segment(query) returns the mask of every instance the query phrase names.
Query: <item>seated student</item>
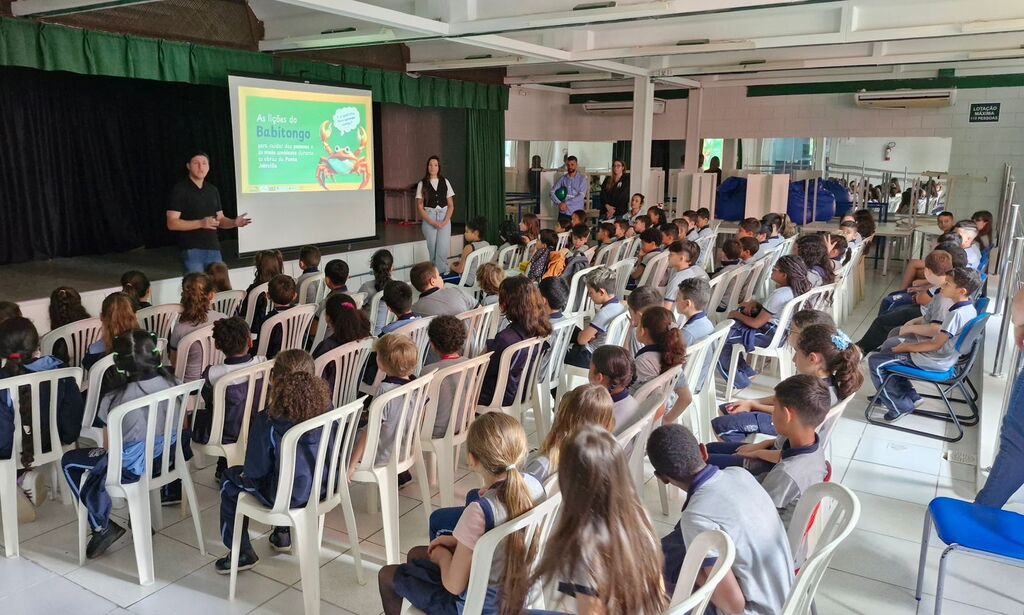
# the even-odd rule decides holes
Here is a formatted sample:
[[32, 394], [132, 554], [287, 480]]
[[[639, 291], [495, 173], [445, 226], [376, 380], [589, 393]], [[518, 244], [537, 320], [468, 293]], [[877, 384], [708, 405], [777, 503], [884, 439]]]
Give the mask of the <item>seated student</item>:
[[639, 216], [634, 219], [631, 227], [632, 231], [628, 235], [629, 237], [642, 235], [642, 233], [650, 228], [655, 228], [650, 219], [645, 213], [644, 215]]
[[327, 299], [334, 294], [344, 294], [348, 293], [347, 284], [350, 272], [348, 264], [343, 259], [333, 259], [328, 261], [324, 269], [324, 282], [329, 292], [317, 305], [316, 319], [322, 317], [326, 304]]
[[590, 255], [588, 251], [589, 229], [585, 225], [577, 224], [571, 228], [570, 245], [565, 261], [565, 265], [563, 271], [558, 275], [568, 282], [570, 282], [574, 274], [583, 269], [590, 267]]
[[865, 354], [878, 350], [892, 330], [915, 320], [922, 316], [926, 316], [925, 324], [937, 320], [941, 323], [952, 300], [943, 300], [939, 292], [945, 277], [954, 267], [952, 255], [944, 250], [933, 250], [925, 259], [925, 277], [930, 287], [926, 290], [918, 290], [912, 293], [907, 293], [909, 301], [904, 305], [896, 305], [895, 300], [904, 304], [904, 300], [892, 296], [885, 298], [893, 301], [894, 307], [876, 317], [867, 331], [857, 344]]
[[631, 196], [630, 205], [630, 210], [625, 219], [631, 227], [637, 219], [645, 215], [644, 210], [644, 204], [645, 198], [643, 194], [635, 193]]
[[667, 222], [664, 209], [663, 209], [657, 205], [651, 205], [647, 211], [647, 215], [650, 219], [652, 227], [659, 227]]
[[[393, 268], [393, 256], [388, 250], [382, 249], [376, 251], [372, 256], [370, 262], [370, 268], [373, 278], [360, 286], [358, 292], [364, 294], [365, 299], [361, 309], [369, 318], [373, 298], [377, 292], [382, 292], [387, 284], [392, 280]], [[376, 322], [371, 322], [372, 331], [374, 335], [379, 335], [381, 330], [386, 324], [388, 311], [378, 306]]]
[[251, 331], [257, 335], [269, 335], [270, 337], [267, 348], [266, 357], [271, 360], [281, 349], [283, 334], [283, 327], [279, 325], [273, 327], [269, 332], [262, 331], [264, 323], [274, 316], [294, 307], [297, 296], [295, 281], [289, 276], [282, 274], [272, 278], [268, 286], [268, 295], [273, 304], [271, 311], [264, 316], [257, 314], [254, 320]]
[[697, 212], [692, 210], [688, 210], [684, 212], [682, 217], [686, 220], [688, 226], [686, 234], [682, 233], [682, 229], [680, 229], [681, 237], [694, 241], [699, 238], [699, 222]]
[[540, 293], [542, 297], [551, 322], [554, 323], [564, 318], [563, 312], [568, 302], [569, 286], [563, 279], [556, 277], [542, 280], [538, 287]]
[[[172, 366], [177, 360], [177, 352], [182, 341], [186, 336], [203, 327], [228, 317], [212, 308], [212, 302], [216, 292], [211, 278], [205, 274], [192, 272], [186, 275], [183, 280], [180, 300], [181, 308], [181, 315], [170, 333], [168, 347]], [[189, 382], [199, 379], [202, 375], [203, 367], [202, 363], [203, 349], [196, 343], [186, 349], [187, 355], [183, 382]]]
[[628, 457], [614, 437], [597, 425], [586, 425], [567, 438], [560, 452], [559, 488], [563, 498], [557, 523], [546, 545], [534, 577], [546, 586], [557, 587], [560, 595], [553, 606], [561, 612], [654, 614], [661, 613], [669, 603], [662, 577], [662, 555], [640, 498], [631, 485]]
[[943, 233], [951, 232], [955, 229], [956, 223], [956, 219], [952, 212], [946, 211], [942, 211], [936, 217], [936, 224], [939, 230]]
[[898, 364], [907, 365], [930, 371], [945, 371], [955, 366], [960, 355], [955, 346], [956, 338], [977, 315], [971, 297], [981, 286], [980, 276], [976, 270], [968, 268], [955, 268], [946, 276], [940, 291], [943, 296], [953, 301], [937, 334], [930, 339], [918, 342], [899, 343], [885, 352], [879, 352], [869, 356], [869, 368], [872, 381], [878, 392], [875, 397], [888, 409], [884, 417], [886, 421], [894, 421], [912, 412], [921, 398], [907, 378], [899, 376], [890, 377], [884, 389], [881, 384], [885, 378], [883, 368], [888, 365]]
[[772, 250], [776, 249], [784, 242], [784, 238], [781, 236], [781, 232], [783, 224], [783, 219], [782, 215], [775, 213], [768, 213], [761, 218], [762, 223], [767, 229], [765, 240], [767, 244], [767, 249]]
[[647, 452], [657, 480], [678, 487], [688, 494], [678, 523], [670, 534], [662, 538], [662, 548], [665, 559], [664, 571], [667, 589], [670, 596], [680, 571], [687, 546], [704, 530], [720, 530], [729, 535], [735, 546], [736, 556], [732, 567], [712, 595], [711, 603], [718, 612], [768, 614], [781, 612], [794, 581], [793, 562], [787, 533], [771, 498], [750, 473], [741, 468], [720, 469], [707, 464], [707, 452], [686, 427], [676, 424], [657, 427], [647, 441]]
[[633, 358], [643, 345], [636, 339], [636, 330], [639, 326], [644, 312], [651, 307], [662, 305], [662, 296], [653, 286], [645, 286], [637, 288], [626, 297], [629, 323], [624, 346], [629, 352], [629, 356]]
[[[832, 324], [818, 324], [804, 327], [800, 331], [797, 339], [790, 339], [795, 350], [794, 359], [797, 373], [817, 377], [828, 387], [830, 394], [830, 408], [858, 391], [864, 380], [860, 367], [862, 356], [858, 349], [841, 330], [837, 330]], [[760, 399], [737, 401], [720, 406], [721, 411], [727, 414], [712, 419], [712, 428], [721, 440], [728, 442], [742, 442], [749, 434], [757, 433], [771, 436], [778, 435], [771, 419], [773, 398], [769, 396]]]
[[663, 236], [660, 230], [651, 228], [644, 231], [640, 236], [640, 247], [637, 263], [630, 275], [631, 280], [638, 282], [642, 277], [644, 271], [654, 258], [661, 254], [663, 247]]
[[587, 226], [587, 213], [583, 210], [575, 210], [570, 216], [571, 226], [580, 225]]
[[706, 278], [691, 278], [681, 282], [678, 287], [678, 292], [675, 307], [677, 313], [684, 318], [682, 328], [685, 344], [689, 346], [706, 338], [714, 332], [715, 325], [707, 316], [705, 312], [711, 295], [710, 284]]
[[531, 213], [525, 213], [522, 218], [518, 227], [521, 234], [519, 241], [520, 245], [526, 246], [531, 241], [537, 240], [541, 229], [539, 217], [535, 214]]
[[[750, 351], [757, 347], [766, 347], [774, 336], [777, 325], [777, 318], [788, 303], [794, 298], [810, 290], [806, 267], [802, 259], [795, 255], [785, 255], [780, 258], [773, 269], [771, 279], [777, 286], [762, 305], [754, 301], [743, 303], [738, 310], [730, 312], [726, 318], [736, 321], [727, 338], [719, 358], [718, 370], [723, 378], [728, 378], [733, 344], [742, 344]], [[743, 358], [739, 358], [734, 383], [737, 389], [746, 388], [756, 373]]]
[[604, 344], [608, 327], [615, 318], [624, 312], [626, 308], [615, 295], [616, 275], [610, 268], [601, 266], [586, 276], [587, 293], [597, 308], [597, 312], [588, 324], [575, 338], [567, 353], [565, 360], [567, 364], [588, 369], [593, 351]]
[[[248, 305], [254, 290], [259, 286], [270, 282], [272, 278], [283, 273], [284, 269], [284, 262], [282, 253], [278, 250], [264, 250], [257, 253], [254, 258], [254, 266], [255, 272], [254, 279], [246, 291], [246, 295], [239, 307], [239, 315], [247, 316]], [[261, 295], [255, 299], [256, 303], [254, 313], [258, 316], [267, 312], [267, 298]], [[258, 329], [253, 331], [258, 334]]]
[[852, 214], [857, 226], [857, 232], [865, 239], [874, 236], [877, 227], [874, 215], [870, 209], [859, 209]]
[[128, 295], [132, 302], [135, 310], [151, 307], [151, 297], [152, 293], [149, 278], [141, 271], [135, 270], [131, 270], [124, 273], [121, 277], [122, 292]]
[[[77, 290], [68, 286], [61, 286], [54, 289], [51, 294], [48, 309], [49, 321], [51, 330], [91, 317], [82, 304], [81, 296]], [[68, 348], [65, 340], [57, 340], [53, 347], [52, 354], [66, 364], [70, 363]]]
[[[207, 367], [201, 376], [204, 382], [201, 392], [204, 405], [196, 409], [192, 419], [191, 434], [193, 442], [208, 444], [212, 429], [213, 394], [215, 385], [234, 371], [267, 361], [264, 357], [252, 356], [252, 340], [248, 325], [240, 316], [219, 320], [213, 323], [213, 339], [215, 347], [226, 355], [223, 363]], [[225, 393], [225, 409], [222, 442], [228, 444], [237, 442], [245, 413], [250, 410], [245, 407], [248, 391], [248, 380], [233, 381], [229, 380]], [[226, 466], [226, 458], [219, 457], [215, 476], [219, 479]], [[263, 407], [257, 389], [252, 400], [252, 412]]]
[[730, 271], [740, 265], [741, 246], [739, 241], [733, 238], [724, 241], [719, 257], [720, 266], [713, 273], [711, 277], [715, 277], [725, 272]]
[[412, 285], [420, 294], [418, 299], [412, 306], [412, 312], [420, 317], [434, 316], [443, 314], [454, 315], [468, 311], [476, 307], [476, 301], [456, 286], [446, 286], [443, 278], [436, 267], [432, 262], [426, 261], [414, 265], [410, 271], [410, 281]]
[[[537, 337], [546, 337], [551, 334], [552, 330], [548, 309], [536, 285], [522, 276], [506, 278], [499, 290], [499, 309], [509, 321], [509, 325], [486, 344], [492, 353], [480, 390], [479, 404], [483, 406], [491, 405], [496, 391], [502, 352], [511, 345], [524, 340]], [[514, 400], [519, 381], [526, 366], [526, 356], [520, 356], [513, 359], [501, 402], [503, 406], [511, 405]]]
[[8, 301], [0, 301], [0, 324], [11, 318], [22, 317], [22, 313], [19, 305], [16, 303]]
[[[910, 286], [902, 288], [889, 294], [882, 300], [877, 315], [882, 315], [894, 310], [916, 304], [921, 305], [926, 302], [927, 290], [937, 290], [929, 282], [922, 269], [921, 278], [913, 281]], [[968, 267], [966, 251], [961, 247], [961, 241], [959, 236], [954, 233], [940, 237], [933, 250], [940, 250], [948, 253], [952, 260], [952, 267]], [[924, 297], [920, 293], [925, 293]]]
[[[635, 393], [646, 384], [661, 374], [676, 366], [686, 364], [686, 348], [682, 334], [676, 326], [674, 316], [666, 309], [659, 306], [646, 310], [637, 331], [637, 339], [644, 345], [635, 357], [634, 366], [636, 376], [630, 387], [631, 393]], [[673, 422], [688, 408], [692, 401], [692, 393], [682, 371], [673, 386], [677, 399], [670, 412], [665, 415], [665, 422]]]
[[992, 248], [992, 227], [993, 217], [990, 211], [985, 210], [981, 210], [972, 214], [971, 220], [976, 226], [978, 233], [975, 242], [982, 253], [986, 253]]
[[204, 273], [211, 278], [217, 293], [232, 290], [232, 286], [230, 278], [230, 271], [225, 263], [221, 262], [209, 263], [205, 268]]
[[751, 264], [757, 261], [758, 259], [768, 255], [769, 251], [761, 249], [759, 242], [753, 237], [742, 237], [737, 240], [740, 246], [739, 264], [744, 265]]
[[833, 270], [837, 271], [848, 263], [851, 257], [851, 252], [847, 240], [841, 235], [831, 234], [826, 237], [826, 243], [828, 247], [828, 256], [832, 260]]
[[[291, 428], [330, 410], [330, 397], [326, 383], [307, 371], [296, 371], [280, 376], [272, 376], [273, 383], [266, 411], [256, 413], [252, 420], [244, 465], [227, 468], [221, 481], [220, 525], [223, 544], [231, 550], [238, 498], [244, 492], [264, 506], [274, 507], [282, 468], [279, 447], [282, 439]], [[314, 477], [314, 465], [323, 430], [314, 430], [300, 438], [297, 445], [294, 482], [289, 504], [290, 509], [306, 506]], [[238, 571], [254, 568], [259, 559], [251, 544], [248, 532], [248, 517], [243, 517], [238, 559]], [[269, 541], [275, 551], [288, 551], [291, 547], [290, 528], [274, 527]], [[230, 574], [231, 551], [215, 562], [215, 570], [220, 574]]]
[[[431, 321], [427, 330], [431, 351], [440, 359], [424, 366], [421, 373], [425, 375], [434, 371], [454, 366], [467, 360], [462, 354], [467, 337], [466, 325], [455, 316], [441, 315]], [[439, 399], [435, 421], [432, 431], [432, 438], [442, 438], [446, 434], [457, 394], [456, 387], [459, 379], [455, 377], [448, 377], [439, 386]], [[459, 416], [459, 424], [463, 417]]]
[[639, 404], [631, 394], [629, 388], [635, 376], [633, 357], [623, 348], [619, 346], [606, 345], [597, 349], [592, 358], [588, 379], [591, 384], [601, 386], [608, 390], [613, 404], [612, 410], [615, 433], [623, 431], [640, 418], [638, 414]]
[[[93, 559], [100, 556], [127, 531], [109, 518], [112, 506], [111, 499], [106, 489], [106, 477], [109, 452], [103, 448], [80, 448], [65, 452], [60, 460], [63, 472], [73, 495], [87, 510], [87, 518], [92, 534], [86, 549], [86, 558]], [[130, 330], [116, 337], [111, 344], [115, 356], [114, 363], [118, 372], [123, 378], [113, 390], [102, 397], [97, 408], [96, 425], [105, 428], [109, 412], [120, 405], [167, 389], [176, 385], [174, 378], [161, 364], [162, 358], [152, 334], [139, 330]], [[145, 442], [147, 435], [146, 411], [136, 411], [127, 415], [121, 424], [124, 449], [114, 453], [122, 456], [122, 482], [136, 482], [145, 470]], [[167, 434], [163, 432], [163, 422], [158, 420], [156, 452], [162, 450], [163, 437], [177, 438], [180, 434]], [[105, 432], [104, 441], [109, 439]]]
[[826, 284], [832, 284], [835, 280], [833, 268], [833, 263], [829, 255], [829, 250], [823, 235], [802, 235], [796, 242], [796, 252], [804, 262], [808, 271], [807, 277], [812, 289]]
[[564, 442], [583, 426], [594, 425], [610, 431], [616, 428], [613, 413], [613, 401], [607, 389], [599, 384], [583, 384], [565, 394], [559, 405], [550, 430], [538, 449], [530, 454], [525, 462], [523, 472], [529, 474], [542, 483], [559, 471], [559, 452]]
[[596, 232], [597, 248], [594, 253], [594, 262], [597, 262], [600, 256], [611, 249], [610, 247], [621, 239], [616, 234], [616, 224], [609, 222], [603, 222], [598, 227]]
[[761, 230], [762, 225], [759, 219], [750, 217], [752, 218], [745, 218], [740, 222], [735, 235], [738, 240], [747, 237], [756, 239]]
[[[723, 461], [730, 465], [741, 464], [756, 476], [773, 501], [784, 525], [788, 528], [799, 499], [808, 488], [824, 480], [827, 472], [825, 455], [816, 430], [823, 422], [834, 403], [831, 399], [829, 388], [822, 380], [814, 376], [801, 374], [790, 377], [776, 385], [774, 391], [772, 419], [781, 437], [753, 444], [733, 443], [712, 443], [707, 445], [710, 463], [719, 467]], [[723, 455], [719, 449], [734, 451], [732, 455]]]
[[[15, 437], [20, 438], [20, 464], [22, 469], [17, 470], [19, 520], [29, 522], [35, 519], [35, 507], [46, 497], [42, 485], [42, 473], [33, 469], [35, 428], [39, 430], [44, 452], [50, 450], [50, 385], [41, 385], [38, 400], [33, 400], [27, 387], [18, 390], [18, 407], [21, 429], [15, 432], [15, 408], [9, 392], [0, 393], [0, 459], [11, 460], [15, 447]], [[19, 315], [5, 319], [0, 325], [0, 355], [5, 359], [0, 371], [0, 380], [8, 378], [66, 368], [66, 363], [51, 355], [40, 355], [39, 335], [32, 321]], [[73, 378], [63, 378], [57, 384], [57, 426], [61, 444], [74, 445], [81, 433], [85, 405], [83, 396]], [[39, 402], [40, 424], [36, 425], [32, 419], [32, 403]]]
[[633, 235], [633, 229], [627, 220], [617, 220], [614, 224], [614, 234], [617, 241], [625, 239]]
[[557, 233], [565, 233], [570, 231], [573, 224], [571, 216], [559, 215], [556, 224], [556, 229], [555, 229]]
[[670, 222], [666, 222], [658, 227], [662, 234], [662, 245], [659, 247], [663, 250], [666, 249], [674, 242], [685, 236], [685, 234], [681, 233], [678, 226]]
[[[686, 216], [686, 212], [684, 212], [683, 216], [672, 220], [671, 223], [677, 227], [678, 239], [691, 239], [691, 237], [696, 238], [696, 231], [692, 225], [691, 221]], [[689, 213], [693, 213], [691, 210]]]
[[115, 292], [107, 296], [102, 303], [100, 316], [102, 324], [102, 333], [100, 338], [88, 346], [82, 361], [82, 367], [88, 371], [96, 362], [111, 352], [113, 339], [128, 331], [139, 329], [139, 325], [131, 299], [128, 295], [122, 292]]
[[[481, 536], [491, 529], [526, 513], [545, 497], [544, 487], [531, 476], [521, 472], [520, 467], [528, 448], [525, 431], [513, 417], [500, 413], [487, 413], [474, 420], [470, 427], [467, 442], [469, 467], [484, 481], [476, 499], [469, 503], [461, 514], [451, 535], [439, 536], [429, 547], [420, 546], [410, 549], [406, 564], [384, 566], [377, 575], [384, 615], [400, 615], [404, 601], [435, 615], [456, 615], [462, 612], [465, 592], [470, 578], [474, 550]], [[504, 542], [502, 554], [497, 555], [490, 572], [490, 583], [484, 608], [486, 613], [496, 613], [503, 607], [514, 613], [520, 612], [527, 596], [532, 556], [521, 542], [512, 540]]]
[[[300, 247], [299, 256], [299, 266], [302, 271], [301, 275], [295, 279], [296, 288], [301, 290], [302, 284], [305, 280], [320, 273], [319, 267], [321, 259], [321, 253], [318, 247], [311, 245]], [[312, 303], [315, 298], [319, 295], [319, 286], [320, 282], [314, 282], [307, 291], [307, 302]]]
[[696, 210], [696, 225], [698, 233], [698, 238], [704, 238], [715, 234], [710, 225], [710, 220], [711, 216], [708, 208], [703, 207]]
[[532, 281], [537, 282], [544, 278], [548, 270], [551, 256], [556, 253], [558, 241], [558, 237], [556, 232], [550, 229], [544, 229], [540, 231], [537, 241], [536, 249], [530, 261], [525, 275]]
[[710, 278], [705, 270], [698, 263], [700, 256], [700, 247], [697, 243], [687, 240], [673, 242], [669, 247], [668, 267], [669, 275], [663, 300], [665, 307], [671, 310], [676, 301], [680, 283], [687, 279], [698, 278], [706, 280]]
[[853, 247], [863, 243], [863, 239], [857, 231], [857, 224], [852, 220], [845, 220], [840, 223], [840, 234], [842, 234], [847, 241], [849, 246]]
[[488, 262], [481, 265], [477, 272], [477, 284], [484, 295], [477, 307], [492, 305], [497, 304], [498, 296], [498, 291], [501, 283], [506, 277], [505, 271], [496, 263], [492, 262]]
[[957, 224], [956, 232], [960, 236], [962, 241], [961, 246], [967, 254], [968, 266], [976, 270], [980, 271], [981, 259], [982, 255], [981, 250], [975, 241], [978, 235], [978, 228], [972, 221], [962, 221]]
[[[450, 274], [443, 277], [446, 282], [459, 282], [470, 254], [491, 245], [486, 240], [486, 218], [478, 216], [466, 221], [463, 236], [464, 245], [460, 259], [450, 264]], [[469, 286], [475, 283], [475, 272], [470, 272], [467, 280]]]

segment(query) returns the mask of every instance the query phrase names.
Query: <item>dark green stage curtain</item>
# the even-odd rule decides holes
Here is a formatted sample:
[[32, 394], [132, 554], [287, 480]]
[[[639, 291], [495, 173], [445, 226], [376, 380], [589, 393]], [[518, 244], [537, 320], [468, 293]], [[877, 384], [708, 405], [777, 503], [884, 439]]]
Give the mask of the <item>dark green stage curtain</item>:
[[467, 197], [465, 206], [467, 219], [477, 216], [483, 216], [487, 221], [489, 239], [493, 244], [497, 239], [497, 230], [505, 215], [504, 145], [505, 137], [504, 112], [498, 111], [468, 109], [466, 113], [467, 125], [466, 175]]

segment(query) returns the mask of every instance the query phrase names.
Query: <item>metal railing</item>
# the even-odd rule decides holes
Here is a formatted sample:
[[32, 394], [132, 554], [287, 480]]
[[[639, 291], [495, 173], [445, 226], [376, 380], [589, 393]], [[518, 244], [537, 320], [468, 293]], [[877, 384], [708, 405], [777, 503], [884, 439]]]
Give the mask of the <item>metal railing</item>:
[[[999, 284], [994, 305], [992, 309], [993, 313], [1002, 315], [995, 351], [992, 377], [1003, 377], [1006, 364], [1007, 345], [1011, 323], [1011, 305], [1016, 295], [1024, 286], [1024, 267], [1020, 266], [1024, 258], [1024, 219], [1020, 214], [1020, 204], [1012, 202], [1015, 190], [1015, 182], [1012, 172], [1012, 166], [1008, 164], [1004, 166], [1004, 176], [1002, 202], [998, 217], [1000, 221], [992, 246], [997, 256], [996, 271], [999, 276]], [[1022, 355], [1015, 346], [1010, 363], [1012, 372], [1015, 376], [1021, 367]]]

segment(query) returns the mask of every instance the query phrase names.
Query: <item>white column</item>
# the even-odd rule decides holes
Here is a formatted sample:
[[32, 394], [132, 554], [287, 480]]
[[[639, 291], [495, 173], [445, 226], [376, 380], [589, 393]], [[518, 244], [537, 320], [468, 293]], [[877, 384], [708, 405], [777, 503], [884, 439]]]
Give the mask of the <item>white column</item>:
[[721, 163], [723, 171], [732, 171], [736, 170], [737, 156], [737, 145], [738, 139], [723, 139], [723, 151]]
[[813, 155], [813, 168], [817, 170], [824, 170], [826, 153], [826, 141], [824, 137], [818, 137], [813, 139], [814, 154]]
[[635, 77], [634, 82], [634, 100], [630, 168], [630, 185], [631, 191], [647, 195], [651, 161], [651, 148], [653, 129], [653, 111], [654, 85], [648, 77]]
[[685, 166], [684, 171], [694, 173], [699, 171], [701, 110], [703, 89], [691, 89], [688, 94], [687, 103], [686, 135], [685, 142]]

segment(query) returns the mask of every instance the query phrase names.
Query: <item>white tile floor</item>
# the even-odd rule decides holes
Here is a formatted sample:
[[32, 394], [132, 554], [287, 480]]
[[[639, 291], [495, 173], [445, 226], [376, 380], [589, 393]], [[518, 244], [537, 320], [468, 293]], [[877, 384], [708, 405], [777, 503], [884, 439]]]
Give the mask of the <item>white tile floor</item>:
[[[165, 510], [165, 527], [154, 536], [156, 583], [147, 587], [138, 586], [131, 537], [122, 538], [103, 558], [78, 566], [76, 528], [72, 511], [50, 500], [40, 508], [38, 521], [21, 526], [21, 559], [0, 559], [0, 612], [27, 615], [73, 612], [77, 615], [112, 613], [158, 614], [186, 611], [191, 615], [230, 613], [289, 614], [303, 612], [298, 563], [291, 555], [271, 554], [265, 528], [254, 523], [251, 530], [261, 561], [254, 571], [240, 574], [237, 600], [227, 601], [228, 579], [213, 573], [212, 562], [226, 551], [218, 539], [218, 498], [211, 467], [196, 472], [207, 556], [199, 553], [192, 521], [176, 510]], [[925, 505], [936, 495], [974, 498], [974, 467], [948, 462], [942, 457], [946, 448], [972, 446], [972, 429], [960, 444], [952, 445], [867, 424], [863, 421], [864, 397], [873, 391], [868, 383], [841, 421], [833, 440], [833, 478], [854, 490], [861, 500], [862, 514], [858, 528], [837, 553], [818, 593], [819, 614], [931, 614], [935, 603], [929, 594], [919, 605], [913, 597]], [[345, 525], [339, 512], [329, 514], [321, 556], [322, 613], [326, 615], [377, 615], [381, 610], [374, 576], [384, 553], [380, 517], [366, 511], [364, 490], [355, 487], [358, 534], [368, 583], [357, 585]], [[1024, 574], [1021, 569], [963, 555], [954, 561], [947, 581], [946, 614], [1024, 613]], [[426, 541], [425, 516], [416, 485], [403, 488], [401, 499], [401, 552]], [[869, 272], [867, 294], [844, 328], [856, 340], [870, 323], [880, 299], [897, 280]], [[676, 521], [675, 515], [661, 516], [655, 483], [648, 481], [643, 496], [659, 533], [667, 533]], [[939, 550], [933, 540], [926, 577], [926, 591], [933, 594]], [[760, 375], [746, 395], [762, 395], [775, 381]], [[461, 471], [457, 492], [463, 494], [475, 479]]]

